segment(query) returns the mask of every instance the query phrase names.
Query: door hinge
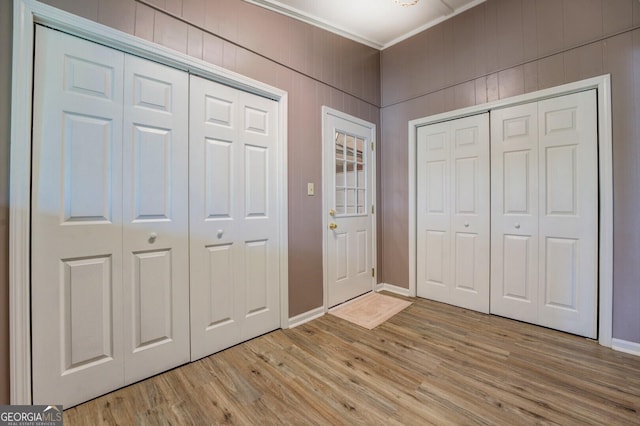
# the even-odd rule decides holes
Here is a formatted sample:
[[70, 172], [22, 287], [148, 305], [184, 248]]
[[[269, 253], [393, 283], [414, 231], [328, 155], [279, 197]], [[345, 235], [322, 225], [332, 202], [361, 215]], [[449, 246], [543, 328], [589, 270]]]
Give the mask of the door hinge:
[[374, 142], [371, 142], [371, 149], [373, 152], [374, 148]]
[[371, 207], [371, 214], [375, 214], [375, 207], [373, 204]]
[[375, 277], [375, 268], [372, 268], [371, 273], [372, 275], [370, 276]]

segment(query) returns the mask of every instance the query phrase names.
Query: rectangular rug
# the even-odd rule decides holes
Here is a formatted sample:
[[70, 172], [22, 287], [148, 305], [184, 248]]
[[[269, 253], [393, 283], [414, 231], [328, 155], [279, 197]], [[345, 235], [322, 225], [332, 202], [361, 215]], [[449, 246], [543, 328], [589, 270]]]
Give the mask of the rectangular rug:
[[329, 310], [330, 314], [361, 326], [370, 330], [381, 324], [413, 303], [401, 299], [373, 292], [352, 300]]

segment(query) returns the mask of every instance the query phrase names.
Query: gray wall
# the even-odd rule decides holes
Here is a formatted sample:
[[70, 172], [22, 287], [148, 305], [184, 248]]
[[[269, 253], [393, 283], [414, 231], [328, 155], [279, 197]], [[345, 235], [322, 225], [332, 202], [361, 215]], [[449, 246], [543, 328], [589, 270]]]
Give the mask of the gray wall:
[[487, 102], [608, 73], [612, 80], [614, 195], [614, 284], [613, 337], [640, 343], [640, 190], [640, 28], [640, 3], [636, 0], [489, 0], [484, 3], [386, 50], [381, 54], [382, 104], [381, 195], [381, 281], [408, 288], [408, 244], [407, 121], [413, 119]]
[[[323, 306], [322, 264], [321, 123], [321, 105], [328, 105], [379, 125], [380, 82], [379, 51], [239, 0], [45, 0], [53, 6], [171, 48], [288, 91], [289, 95], [288, 133], [289, 215], [289, 315], [293, 316]], [[8, 88], [10, 33], [10, 0], [0, 0], [0, 94], [0, 222], [0, 404], [8, 402], [8, 297], [6, 222], [9, 126], [5, 124], [9, 98], [3, 94]], [[306, 196], [306, 182], [314, 182], [318, 190], [315, 196]]]

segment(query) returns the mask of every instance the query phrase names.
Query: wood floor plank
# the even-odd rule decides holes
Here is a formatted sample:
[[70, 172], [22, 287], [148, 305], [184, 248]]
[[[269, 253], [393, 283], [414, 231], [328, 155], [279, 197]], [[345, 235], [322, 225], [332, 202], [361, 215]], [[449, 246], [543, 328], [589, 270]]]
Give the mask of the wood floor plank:
[[233, 424], [242, 425], [463, 424], [640, 424], [640, 358], [601, 347], [594, 341], [544, 328], [420, 299], [410, 299], [412, 305], [375, 329], [368, 330], [328, 314], [293, 329], [276, 331], [187, 365], [148, 379], [65, 411], [64, 420], [67, 425], [105, 424], [112, 425], [170, 425]]

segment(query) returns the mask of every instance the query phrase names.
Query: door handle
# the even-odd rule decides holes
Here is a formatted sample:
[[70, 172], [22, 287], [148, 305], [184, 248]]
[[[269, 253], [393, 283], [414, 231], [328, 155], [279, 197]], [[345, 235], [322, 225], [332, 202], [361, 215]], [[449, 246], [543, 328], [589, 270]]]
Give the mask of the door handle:
[[149, 243], [154, 243], [156, 240], [158, 236], [156, 232], [151, 232], [148, 239]]
[[335, 216], [336, 212], [336, 211], [332, 209], [330, 210], [329, 211], [329, 215], [331, 216]]
[[335, 223], [330, 223], [329, 225], [329, 229], [333, 230], [337, 229], [338, 225]]
[[519, 223], [515, 223], [514, 227], [517, 229], [521, 228], [520, 227], [520, 224]]

